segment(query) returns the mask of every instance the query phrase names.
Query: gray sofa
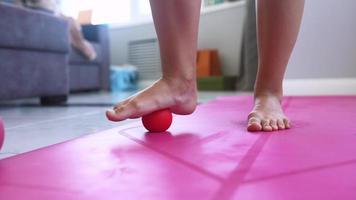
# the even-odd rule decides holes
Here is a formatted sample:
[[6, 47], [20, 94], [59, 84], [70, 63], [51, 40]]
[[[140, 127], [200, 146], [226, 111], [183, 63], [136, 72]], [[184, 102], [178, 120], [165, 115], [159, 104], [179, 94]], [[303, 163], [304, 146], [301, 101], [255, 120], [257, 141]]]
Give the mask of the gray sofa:
[[69, 56], [70, 76], [70, 91], [75, 92], [89, 90], [109, 90], [109, 59], [109, 53], [108, 26], [103, 25], [85, 25], [81, 27], [85, 38], [92, 44], [95, 49], [97, 54], [97, 58], [93, 61], [89, 61], [79, 52], [76, 49], [72, 48]]
[[36, 96], [41, 97], [42, 102], [45, 103], [52, 99], [64, 101], [69, 92], [69, 85], [67, 61], [67, 55], [69, 51], [69, 47], [68, 24], [64, 21], [45, 13], [33, 11], [28, 9], [19, 8], [11, 5], [0, 3], [0, 99], [3, 100], [19, 98], [34, 97]]
[[108, 89], [109, 72], [108, 31], [106, 26], [84, 26], [83, 31], [86, 38], [93, 43], [98, 55], [97, 59], [93, 61], [88, 61], [77, 51], [71, 47], [69, 39], [69, 28], [67, 22], [54, 16], [50, 13], [13, 6], [8, 4], [0, 3], [0, 100], [5, 100], [32, 97], [40, 97], [42, 104], [47, 104], [60, 103], [66, 100], [70, 91], [75, 91]]

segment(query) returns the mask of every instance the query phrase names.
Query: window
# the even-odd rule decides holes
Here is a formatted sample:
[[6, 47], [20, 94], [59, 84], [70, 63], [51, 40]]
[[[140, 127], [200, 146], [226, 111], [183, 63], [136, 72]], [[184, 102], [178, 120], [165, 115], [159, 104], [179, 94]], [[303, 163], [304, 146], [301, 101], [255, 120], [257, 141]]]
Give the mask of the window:
[[139, 0], [139, 14], [143, 16], [150, 16], [151, 14], [151, 10], [149, 2], [149, 0]]
[[62, 0], [61, 7], [64, 14], [77, 18], [79, 12], [83, 10], [92, 10], [92, 20], [93, 24], [126, 24], [144, 21], [151, 19], [151, 11], [150, 7], [149, 0], [74, 0]]
[[93, 15], [93, 23], [95, 24], [112, 23], [126, 23], [130, 22], [131, 14], [131, 5], [130, 7], [131, 1], [129, 0], [96, 0], [95, 2], [94, 0]]

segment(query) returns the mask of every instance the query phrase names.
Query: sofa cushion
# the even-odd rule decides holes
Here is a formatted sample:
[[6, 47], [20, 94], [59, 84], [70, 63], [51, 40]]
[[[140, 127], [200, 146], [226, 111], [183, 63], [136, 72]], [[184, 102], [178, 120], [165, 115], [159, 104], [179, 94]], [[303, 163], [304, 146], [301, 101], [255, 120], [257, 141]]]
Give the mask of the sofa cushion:
[[58, 53], [35, 51], [31, 51], [15, 49], [6, 49], [0, 48], [0, 100], [31, 97], [38, 96], [65, 95], [69, 93], [68, 69], [66, 61], [67, 55], [63, 53]]
[[0, 2], [0, 48], [7, 48], [24, 49], [41, 51], [64, 52], [68, 52], [70, 43], [69, 40], [69, 36], [68, 23], [64, 20], [50, 14], [29, 9], [18, 7]]
[[91, 43], [93, 46], [97, 55], [96, 59], [92, 61], [88, 60], [81, 52], [73, 47], [72, 46], [70, 52], [69, 57], [69, 63], [72, 64], [100, 64], [102, 59], [102, 53], [100, 44], [91, 42]]
[[69, 78], [70, 82], [70, 90], [72, 91], [76, 91], [92, 89], [100, 89], [100, 70], [98, 66], [94, 65], [78, 65], [72, 64], [74, 65], [70, 65], [69, 74], [70, 74]]

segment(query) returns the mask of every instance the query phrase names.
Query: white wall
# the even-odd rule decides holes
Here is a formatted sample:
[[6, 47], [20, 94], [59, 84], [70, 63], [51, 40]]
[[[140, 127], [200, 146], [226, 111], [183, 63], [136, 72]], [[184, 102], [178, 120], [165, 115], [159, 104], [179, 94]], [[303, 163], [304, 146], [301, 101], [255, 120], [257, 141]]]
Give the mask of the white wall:
[[240, 64], [243, 30], [244, 21], [246, 13], [246, 7], [244, 2], [237, 2], [235, 7], [220, 10], [213, 12], [208, 12], [202, 15], [200, 19], [199, 33], [198, 38], [198, 49], [215, 48], [219, 50], [220, 61], [222, 67], [222, 71], [224, 75], [238, 75], [240, 72], [239, 68]]
[[[223, 5], [203, 11], [200, 22], [198, 46], [200, 48], [215, 48], [219, 49], [223, 73], [229, 75], [236, 75], [239, 73], [239, 69], [242, 39], [243, 24], [246, 10], [244, 2], [236, 2], [229, 5]], [[149, 39], [156, 38], [156, 34], [154, 28], [153, 22], [149, 22], [143, 24], [125, 27], [112, 27], [110, 31], [112, 64], [124, 64], [128, 62], [128, 50], [127, 52], [128, 41]]]
[[301, 31], [294, 51], [288, 67], [286, 77], [291, 78], [333, 78], [356, 77], [356, 0], [307, 0], [306, 2]]
[[[301, 29], [297, 43], [288, 66], [286, 77], [288, 79], [315, 78], [348, 78], [356, 77], [356, 0], [307, 0]], [[244, 7], [245, 6], [203, 14], [201, 20], [199, 38], [199, 48], [219, 48], [220, 50], [225, 74], [239, 74], [238, 66], [240, 59], [241, 33], [243, 18], [245, 12]], [[113, 64], [122, 64], [127, 62], [127, 42], [132, 39], [146, 39], [156, 37], [154, 28], [152, 24], [147, 24], [123, 28], [113, 28], [110, 32]]]

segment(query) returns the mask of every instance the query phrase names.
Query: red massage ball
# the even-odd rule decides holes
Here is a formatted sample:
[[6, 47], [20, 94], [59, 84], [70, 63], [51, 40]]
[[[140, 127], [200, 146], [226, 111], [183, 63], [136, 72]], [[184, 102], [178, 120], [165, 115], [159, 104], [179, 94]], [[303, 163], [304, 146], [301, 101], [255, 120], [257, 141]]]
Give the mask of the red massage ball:
[[167, 130], [170, 126], [172, 122], [172, 114], [170, 110], [168, 109], [162, 109], [164, 110], [159, 110], [149, 114], [142, 117], [142, 122], [145, 128], [150, 132], [163, 132]]
[[0, 149], [1, 149], [4, 142], [5, 133], [4, 129], [4, 125], [2, 120], [0, 117]]

